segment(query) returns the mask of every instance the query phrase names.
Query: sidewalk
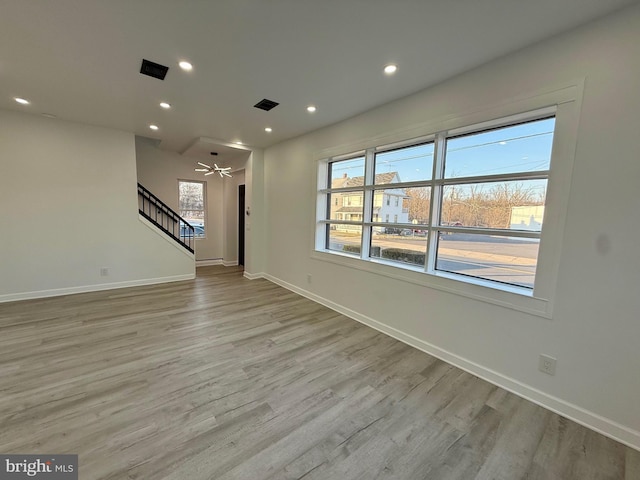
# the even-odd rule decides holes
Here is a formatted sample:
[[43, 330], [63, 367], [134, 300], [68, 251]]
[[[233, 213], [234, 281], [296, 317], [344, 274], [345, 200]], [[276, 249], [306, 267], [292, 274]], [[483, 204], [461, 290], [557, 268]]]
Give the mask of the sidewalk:
[[518, 265], [535, 266], [537, 263], [537, 258], [530, 258], [492, 253], [488, 253], [466, 250], [443, 248], [439, 249], [440, 254], [445, 255], [469, 259], [490, 261], [496, 263], [505, 263], [511, 265]]

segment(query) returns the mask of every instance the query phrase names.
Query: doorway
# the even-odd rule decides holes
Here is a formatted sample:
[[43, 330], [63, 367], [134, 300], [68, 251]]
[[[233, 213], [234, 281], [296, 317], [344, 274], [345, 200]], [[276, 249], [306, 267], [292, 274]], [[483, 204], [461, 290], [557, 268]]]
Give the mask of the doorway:
[[245, 258], [245, 185], [238, 185], [238, 255], [238, 265], [244, 266]]

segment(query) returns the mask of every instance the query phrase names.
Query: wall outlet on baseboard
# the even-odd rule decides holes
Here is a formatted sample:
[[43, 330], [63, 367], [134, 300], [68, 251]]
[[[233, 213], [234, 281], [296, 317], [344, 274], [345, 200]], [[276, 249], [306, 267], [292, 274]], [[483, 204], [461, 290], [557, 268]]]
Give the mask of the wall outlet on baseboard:
[[101, 267], [100, 270], [100, 276], [108, 276], [109, 274], [109, 268], [107, 267]]
[[555, 375], [556, 371], [556, 362], [557, 362], [556, 358], [543, 354], [541, 354], [539, 358], [539, 370], [544, 373], [551, 375]]

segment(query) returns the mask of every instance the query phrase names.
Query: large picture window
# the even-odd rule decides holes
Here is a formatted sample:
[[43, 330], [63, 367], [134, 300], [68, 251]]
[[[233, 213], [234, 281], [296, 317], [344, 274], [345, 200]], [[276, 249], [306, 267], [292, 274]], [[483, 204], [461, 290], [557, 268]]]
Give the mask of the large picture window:
[[554, 111], [547, 109], [514, 120], [496, 121], [489, 127], [484, 125], [442, 132], [411, 142], [397, 143], [392, 146], [374, 146], [356, 154], [327, 159], [320, 168], [321, 175], [318, 192], [321, 206], [317, 225], [325, 234], [317, 236], [316, 250], [340, 254], [426, 273], [530, 294], [535, 284], [540, 242], [544, 223], [547, 186], [550, 172], [555, 125]]
[[187, 221], [190, 225], [194, 227], [194, 234], [196, 238], [201, 238], [205, 237], [206, 207], [205, 189], [206, 183], [197, 181], [184, 181], [180, 180], [178, 183], [179, 201], [179, 215]]

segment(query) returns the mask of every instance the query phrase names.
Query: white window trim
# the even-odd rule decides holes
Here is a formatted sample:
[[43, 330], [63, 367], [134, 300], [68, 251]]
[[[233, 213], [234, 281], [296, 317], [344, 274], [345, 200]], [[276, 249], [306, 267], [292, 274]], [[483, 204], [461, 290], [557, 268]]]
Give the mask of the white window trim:
[[[566, 219], [584, 85], [584, 78], [555, 89], [540, 92], [477, 111], [430, 121], [419, 125], [410, 126], [388, 134], [361, 140], [353, 144], [329, 148], [316, 152], [317, 164], [314, 188], [318, 192], [315, 218], [313, 224], [315, 234], [311, 251], [312, 258], [467, 297], [521, 311], [545, 318], [552, 318], [564, 229]], [[426, 274], [423, 267], [416, 268], [382, 260], [363, 257], [366, 252], [360, 252], [363, 258], [315, 247], [324, 244], [325, 232], [324, 225], [318, 222], [326, 219], [326, 198], [320, 191], [327, 188], [328, 159], [339, 160], [363, 155], [370, 147], [377, 150], [401, 147], [422, 142], [426, 139], [433, 139], [436, 132], [446, 131], [448, 136], [466, 133], [484, 128], [493, 128], [524, 120], [532, 115], [541, 116], [546, 109], [554, 113], [556, 120], [553, 144], [553, 155], [548, 179], [544, 227], [541, 238], [536, 277], [535, 291], [527, 295], [524, 289], [471, 277], [465, 277], [440, 271]]]

